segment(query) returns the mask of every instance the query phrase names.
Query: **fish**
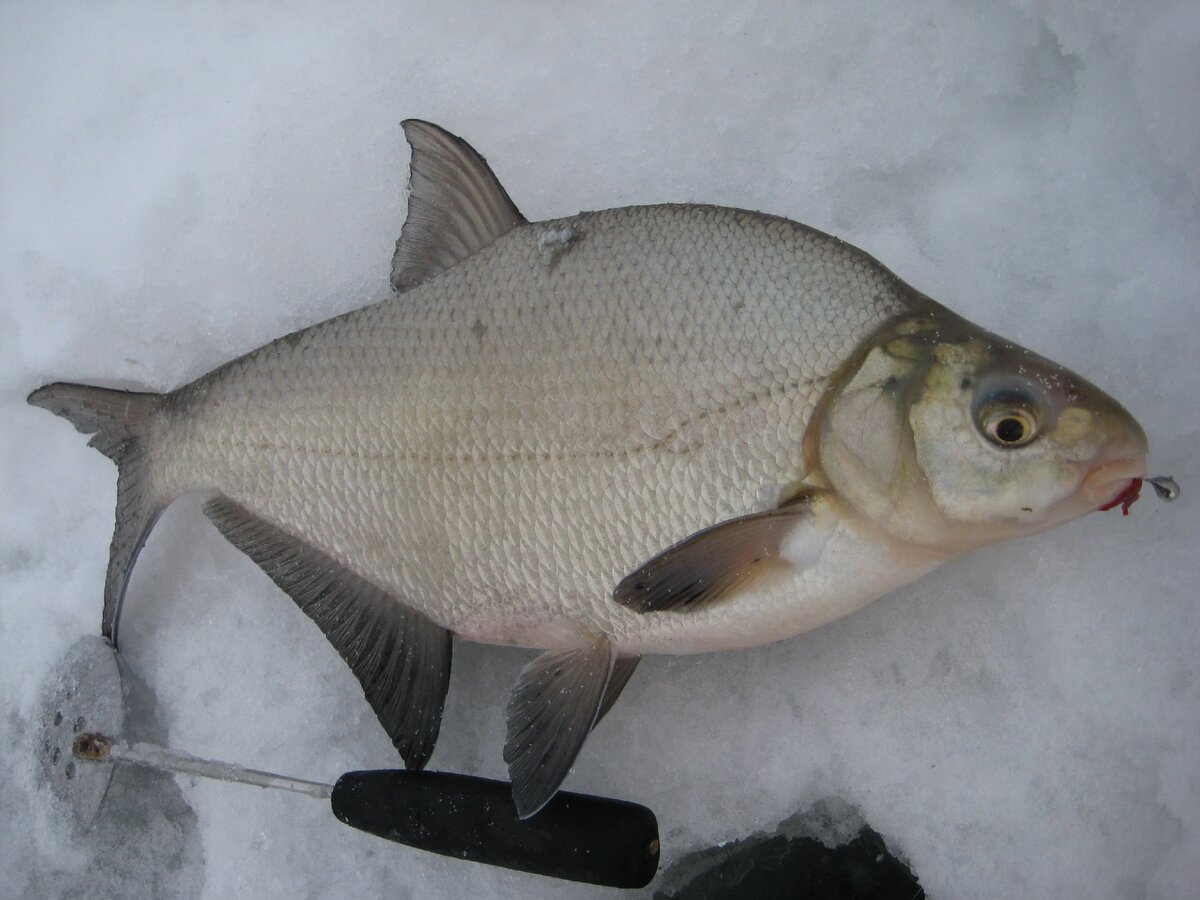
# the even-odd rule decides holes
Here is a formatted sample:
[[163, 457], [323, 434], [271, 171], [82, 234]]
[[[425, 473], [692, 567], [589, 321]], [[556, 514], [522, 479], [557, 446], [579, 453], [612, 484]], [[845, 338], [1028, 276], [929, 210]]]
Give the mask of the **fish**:
[[814, 228], [761, 212], [697, 204], [636, 205], [529, 223], [481, 156], [461, 137], [415, 118], [402, 124], [411, 152], [408, 211], [392, 262], [392, 294], [379, 302], [281, 337], [165, 394], [60, 382], [35, 389], [28, 401], [66, 418], [118, 467], [116, 520], [105, 581], [101, 629], [114, 646], [130, 572], [158, 516], [178, 496], [202, 494], [204, 514], [312, 619], [349, 666], [407, 767], [422, 769], [437, 743], [455, 638], [541, 651], [522, 670], [507, 702], [504, 753], [518, 814], [532, 817], [560, 789], [590, 733], [614, 706], [643, 656], [743, 649], [793, 637], [841, 617], [973, 549], [1051, 528], [1095, 510], [1132, 504], [1146, 472], [1147, 437], [1130, 413], [1098, 387], [1061, 366], [967, 321], [906, 283], [864, 251]]

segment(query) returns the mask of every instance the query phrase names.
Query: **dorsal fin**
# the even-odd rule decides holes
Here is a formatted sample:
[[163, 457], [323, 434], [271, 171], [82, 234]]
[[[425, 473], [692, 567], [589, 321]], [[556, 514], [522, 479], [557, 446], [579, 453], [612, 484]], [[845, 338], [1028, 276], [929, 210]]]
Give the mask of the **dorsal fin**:
[[412, 151], [408, 213], [393, 259], [391, 282], [396, 292], [403, 292], [458, 263], [525, 221], [483, 158], [467, 142], [429, 122], [409, 118], [401, 124]]

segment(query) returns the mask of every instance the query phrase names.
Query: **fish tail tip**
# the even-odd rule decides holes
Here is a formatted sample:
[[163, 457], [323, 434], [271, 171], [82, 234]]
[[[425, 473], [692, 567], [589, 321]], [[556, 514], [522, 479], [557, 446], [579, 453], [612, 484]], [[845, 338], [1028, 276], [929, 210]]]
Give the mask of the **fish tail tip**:
[[26, 398], [26, 402], [31, 405], [44, 408], [51, 399], [55, 391], [54, 389], [59, 386], [59, 383], [50, 383], [41, 386], [30, 392]]

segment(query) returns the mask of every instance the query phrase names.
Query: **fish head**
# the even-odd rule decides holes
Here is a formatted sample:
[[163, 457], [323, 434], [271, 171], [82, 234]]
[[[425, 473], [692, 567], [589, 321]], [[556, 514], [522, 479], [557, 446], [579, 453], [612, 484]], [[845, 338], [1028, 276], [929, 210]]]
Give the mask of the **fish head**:
[[832, 387], [816, 422], [817, 466], [830, 486], [856, 509], [896, 538], [956, 553], [1057, 525], [1094, 510], [1132, 503], [1145, 472], [1146, 436], [1134, 418], [1116, 401], [1088, 381], [1049, 360], [982, 330], [938, 306], [895, 322], [871, 338]]

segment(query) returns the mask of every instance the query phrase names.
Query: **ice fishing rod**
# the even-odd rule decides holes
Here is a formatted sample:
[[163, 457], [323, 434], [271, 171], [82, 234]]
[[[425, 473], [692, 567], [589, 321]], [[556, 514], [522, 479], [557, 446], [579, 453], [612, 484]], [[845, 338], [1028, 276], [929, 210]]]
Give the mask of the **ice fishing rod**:
[[329, 800], [335, 818], [349, 826], [408, 846], [456, 858], [568, 880], [621, 888], [642, 888], [656, 875], [659, 857], [658, 825], [652, 810], [632, 802], [561, 791], [535, 816], [520, 820], [507, 782], [450, 773], [401, 770], [351, 771], [329, 785], [203, 758], [154, 744], [124, 741], [123, 685], [115, 651], [103, 638], [88, 636], [74, 645], [44, 696], [42, 739], [44, 776], [53, 793], [68, 805], [77, 823], [87, 828], [96, 820], [117, 763], [289, 791]]

